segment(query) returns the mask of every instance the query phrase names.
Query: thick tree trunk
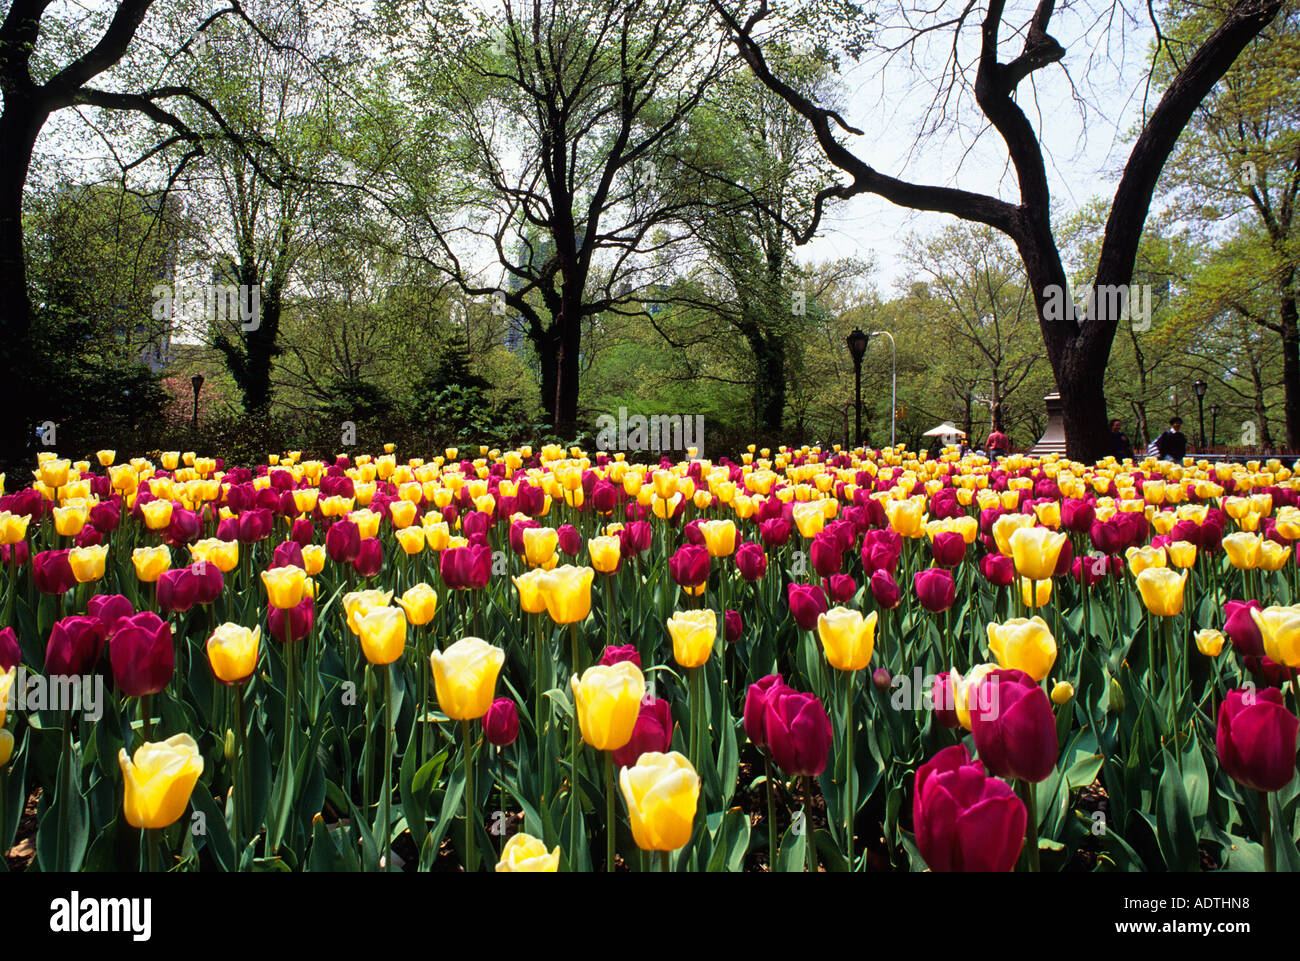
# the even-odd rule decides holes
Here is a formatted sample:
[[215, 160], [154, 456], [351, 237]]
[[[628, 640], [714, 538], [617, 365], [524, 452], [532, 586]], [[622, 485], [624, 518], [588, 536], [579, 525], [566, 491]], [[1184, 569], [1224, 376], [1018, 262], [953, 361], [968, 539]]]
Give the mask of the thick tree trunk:
[[34, 385], [30, 377], [33, 360], [32, 322], [24, 255], [22, 217], [23, 192], [40, 123], [37, 113], [23, 110], [18, 103], [7, 103], [0, 120], [0, 235], [0, 340], [0, 408], [4, 413], [0, 420], [0, 467], [8, 472], [11, 487], [22, 484], [22, 475], [17, 472], [30, 465], [32, 438], [36, 418]]
[[785, 339], [778, 335], [764, 337], [760, 335], [749, 340], [755, 355], [756, 373], [754, 388], [754, 405], [756, 421], [760, 431], [778, 435], [782, 429], [785, 401]]
[[1094, 353], [1090, 356], [1080, 352], [1072, 352], [1055, 373], [1057, 386], [1062, 398], [1062, 410], [1068, 457], [1089, 464], [1110, 455], [1108, 420], [1103, 384], [1108, 352]]

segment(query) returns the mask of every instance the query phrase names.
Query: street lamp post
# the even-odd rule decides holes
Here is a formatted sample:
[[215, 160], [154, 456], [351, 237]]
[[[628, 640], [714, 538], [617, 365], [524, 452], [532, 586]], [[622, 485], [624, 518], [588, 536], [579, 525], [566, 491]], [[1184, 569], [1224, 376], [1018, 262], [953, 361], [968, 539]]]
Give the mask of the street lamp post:
[[887, 331], [874, 331], [869, 335], [874, 336], [884, 335], [889, 338], [891, 345], [891, 448], [896, 442], [896, 418], [897, 414], [896, 391], [896, 345], [892, 334]]
[[1220, 406], [1217, 402], [1211, 405], [1210, 410], [1212, 417], [1211, 447], [1217, 446], [1217, 417], [1220, 410]]
[[847, 337], [847, 345], [854, 363], [855, 375], [855, 447], [862, 444], [861, 402], [861, 372], [862, 360], [869, 341], [869, 336], [856, 327]]
[[1206, 436], [1204, 428], [1204, 399], [1207, 389], [1207, 385], [1205, 381], [1198, 379], [1193, 386], [1198, 402], [1200, 446], [1203, 450], [1206, 445]]
[[192, 421], [193, 430], [197, 435], [198, 427], [198, 408], [199, 394], [205, 379], [203, 373], [196, 373], [191, 379], [194, 397]]

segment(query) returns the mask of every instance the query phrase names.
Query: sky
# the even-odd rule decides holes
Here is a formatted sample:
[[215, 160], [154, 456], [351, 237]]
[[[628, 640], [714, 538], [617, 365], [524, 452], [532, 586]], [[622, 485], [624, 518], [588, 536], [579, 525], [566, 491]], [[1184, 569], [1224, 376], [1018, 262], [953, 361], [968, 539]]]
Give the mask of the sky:
[[[1153, 32], [1147, 20], [1127, 20], [1115, 29], [1108, 52], [1102, 28], [1088, 29], [1073, 16], [1073, 8], [1059, 9], [1051, 32], [1067, 49], [1065, 60], [1036, 72], [1032, 91], [1023, 83], [1021, 101], [1039, 133], [1045, 152], [1053, 198], [1062, 214], [1078, 208], [1097, 195], [1112, 195], [1128, 149], [1128, 133], [1141, 118], [1145, 59]], [[897, 60], [882, 70], [877, 62], [857, 63], [843, 72], [847, 121], [867, 134], [841, 139], [880, 172], [908, 180], [990, 193], [1013, 202], [1018, 198], [1004, 145], [995, 130], [981, 125], [971, 96], [959, 114], [965, 125], [917, 140], [917, 133], [934, 95], [929, 79], [941, 74], [946, 48], [930, 45], [914, 65]], [[901, 259], [904, 237], [913, 232], [926, 236], [958, 221], [948, 215], [909, 211], [866, 194], [837, 205], [824, 223], [825, 230], [798, 253], [803, 262], [872, 254], [877, 267], [874, 277], [877, 288], [887, 295], [908, 273]], [[975, 50], [964, 47], [960, 54], [973, 79]], [[1018, 54], [1018, 45], [1003, 42], [1001, 57], [1004, 62]], [[899, 33], [883, 31], [878, 35], [883, 43], [896, 44]], [[1010, 3], [1011, 9], [1027, 10], [1024, 4]]]

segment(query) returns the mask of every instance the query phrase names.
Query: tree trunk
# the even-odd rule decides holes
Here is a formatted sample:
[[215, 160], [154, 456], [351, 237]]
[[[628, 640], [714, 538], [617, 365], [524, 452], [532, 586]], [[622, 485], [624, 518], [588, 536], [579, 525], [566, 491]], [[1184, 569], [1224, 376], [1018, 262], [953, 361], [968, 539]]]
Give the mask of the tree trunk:
[[40, 123], [35, 113], [22, 110], [17, 103], [7, 103], [0, 120], [0, 211], [0, 325], [0, 368], [5, 374], [0, 380], [0, 407], [5, 413], [0, 419], [0, 465], [9, 472], [10, 486], [21, 484], [20, 470], [29, 466], [33, 427], [36, 422], [35, 391], [31, 382], [32, 352], [32, 315], [28, 292], [23, 240], [22, 211], [23, 192]]
[[1056, 372], [1056, 381], [1062, 400], [1062, 412], [1068, 457], [1089, 464], [1110, 455], [1108, 422], [1103, 383], [1108, 352], [1093, 352], [1071, 351]]
[[753, 401], [757, 430], [763, 434], [778, 435], [782, 430], [786, 398], [785, 369], [785, 337], [779, 334], [765, 335], [757, 325], [751, 325], [745, 336], [754, 354], [756, 369], [755, 373]]

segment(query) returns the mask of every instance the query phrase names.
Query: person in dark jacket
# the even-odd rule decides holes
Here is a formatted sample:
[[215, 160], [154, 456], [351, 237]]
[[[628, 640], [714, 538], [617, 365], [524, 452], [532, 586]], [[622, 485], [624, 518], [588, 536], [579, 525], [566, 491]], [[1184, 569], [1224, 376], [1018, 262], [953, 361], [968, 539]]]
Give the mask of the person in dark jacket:
[[1129, 438], [1123, 431], [1121, 419], [1113, 419], [1110, 425], [1112, 453], [1116, 459], [1121, 461], [1127, 458], [1133, 458], [1134, 454]]
[[1178, 416], [1171, 419], [1169, 428], [1158, 437], [1156, 441], [1157, 455], [1164, 460], [1180, 461], [1186, 456], [1187, 440], [1181, 429], [1182, 421]]

